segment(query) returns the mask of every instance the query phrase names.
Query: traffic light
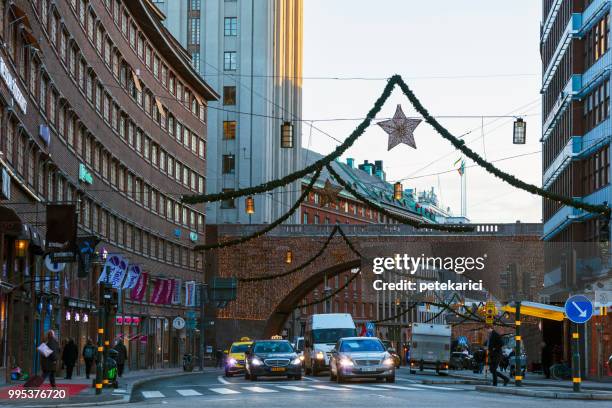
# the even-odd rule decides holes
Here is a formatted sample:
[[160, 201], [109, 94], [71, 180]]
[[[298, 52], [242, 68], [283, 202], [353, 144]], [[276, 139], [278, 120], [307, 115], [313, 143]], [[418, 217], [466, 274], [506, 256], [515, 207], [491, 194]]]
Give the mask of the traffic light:
[[487, 301], [485, 308], [485, 321], [487, 325], [492, 325], [494, 321], [494, 317], [496, 313], [496, 309], [495, 304], [493, 301]]

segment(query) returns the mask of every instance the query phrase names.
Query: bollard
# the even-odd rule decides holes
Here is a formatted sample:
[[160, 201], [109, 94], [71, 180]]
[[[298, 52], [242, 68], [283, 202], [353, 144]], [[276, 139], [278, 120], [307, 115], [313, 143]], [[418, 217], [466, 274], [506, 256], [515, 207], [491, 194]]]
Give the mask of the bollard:
[[580, 362], [579, 339], [579, 334], [578, 325], [572, 322], [572, 347], [573, 351], [572, 356], [572, 370], [573, 392], [580, 392], [581, 383]]

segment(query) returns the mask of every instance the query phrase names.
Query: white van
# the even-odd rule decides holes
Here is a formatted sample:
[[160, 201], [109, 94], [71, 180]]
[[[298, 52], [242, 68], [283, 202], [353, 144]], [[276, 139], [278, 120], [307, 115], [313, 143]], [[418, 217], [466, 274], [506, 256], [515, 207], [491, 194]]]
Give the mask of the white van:
[[412, 323], [412, 335], [410, 353], [410, 373], [415, 374], [417, 370], [422, 371], [429, 369], [434, 370], [439, 375], [448, 374], [450, 355], [451, 334], [452, 330], [450, 325], [446, 325], [422, 323]]
[[334, 347], [339, 339], [345, 337], [352, 337], [357, 335], [355, 324], [350, 314], [342, 313], [334, 313], [330, 314], [315, 314], [310, 316], [307, 322], [305, 334], [304, 349], [304, 361], [305, 373], [315, 375], [322, 371], [329, 369], [331, 351]]

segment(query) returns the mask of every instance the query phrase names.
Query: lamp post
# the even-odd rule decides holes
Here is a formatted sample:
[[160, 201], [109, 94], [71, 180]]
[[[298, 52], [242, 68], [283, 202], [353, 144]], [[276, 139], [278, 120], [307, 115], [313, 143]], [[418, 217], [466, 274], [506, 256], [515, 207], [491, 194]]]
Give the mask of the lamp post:
[[526, 122], [521, 118], [517, 118], [514, 123], [513, 130], [513, 144], [525, 144], [526, 142]]
[[281, 126], [281, 148], [293, 148], [294, 144], [293, 130], [293, 126], [291, 122], [285, 121]]

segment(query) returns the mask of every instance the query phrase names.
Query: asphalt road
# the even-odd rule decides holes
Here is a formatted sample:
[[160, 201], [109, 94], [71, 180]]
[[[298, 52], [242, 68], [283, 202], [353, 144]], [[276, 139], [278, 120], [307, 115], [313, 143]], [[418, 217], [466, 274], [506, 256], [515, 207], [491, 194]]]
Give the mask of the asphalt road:
[[[282, 378], [264, 378], [255, 382], [245, 380], [243, 376], [224, 378], [221, 372], [189, 376], [150, 382], [134, 389], [132, 395], [132, 403], [125, 405], [134, 408], [141, 406], [166, 405], [173, 407], [195, 407], [200, 406], [230, 408], [247, 407], [257, 408], [284, 407], [296, 408], [301, 407], [315, 408], [334, 407], [358, 407], [370, 408], [383, 406], [386, 408], [411, 406], [433, 408], [467, 407], [471, 408], [500, 406], [501, 404], [525, 408], [536, 407], [540, 408], [551, 404], [552, 400], [476, 392], [473, 385], [447, 384], [425, 384], [421, 381], [426, 379], [444, 381], [445, 377], [438, 377], [434, 375], [410, 375], [405, 368], [398, 370], [395, 384], [379, 383], [372, 381], [359, 381], [342, 384], [331, 382], [327, 376], [305, 376], [301, 381], [289, 380]], [[555, 408], [576, 407], [577, 401], [565, 400], [554, 400]], [[580, 401], [580, 405], [599, 407], [604, 407], [610, 401]]]

